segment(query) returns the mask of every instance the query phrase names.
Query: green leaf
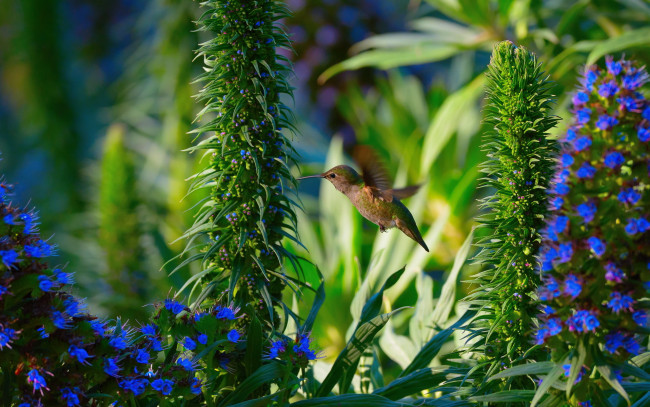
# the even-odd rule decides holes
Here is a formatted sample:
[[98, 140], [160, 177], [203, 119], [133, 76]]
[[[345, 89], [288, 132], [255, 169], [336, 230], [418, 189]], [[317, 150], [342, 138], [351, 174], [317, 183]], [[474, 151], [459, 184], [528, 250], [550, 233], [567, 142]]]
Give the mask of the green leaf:
[[339, 380], [341, 380], [340, 391], [345, 392], [349, 386], [356, 369], [359, 360], [364, 351], [371, 343], [377, 333], [381, 330], [392, 315], [402, 310], [401, 308], [388, 313], [380, 315], [357, 327], [347, 344], [345, 349], [340, 353], [327, 376], [318, 389], [315, 394], [317, 398], [328, 394]]
[[581, 370], [585, 360], [587, 354], [583, 338], [580, 338], [577, 350], [575, 350], [570, 360], [570, 364], [571, 366], [569, 376], [567, 380], [566, 397], [570, 398], [572, 388]]
[[273, 381], [281, 377], [285, 374], [285, 368], [277, 362], [272, 362], [262, 366], [240, 383], [235, 390], [222, 400], [219, 406], [228, 406], [243, 401], [248, 397], [256, 390], [260, 387]]
[[502, 391], [486, 395], [469, 397], [469, 401], [486, 402], [492, 403], [511, 402], [527, 402], [531, 401], [534, 396], [535, 392], [534, 390], [509, 390], [507, 391]]
[[248, 314], [253, 316], [252, 317], [247, 334], [246, 341], [245, 368], [247, 376], [250, 376], [253, 372], [259, 368], [262, 357], [262, 343], [263, 339], [262, 332], [262, 327], [260, 322], [251, 308], [250, 306]]
[[596, 358], [596, 366], [597, 370], [601, 373], [602, 377], [609, 383], [611, 387], [625, 399], [628, 405], [631, 404], [628, 396], [626, 392], [621, 385], [611, 367], [607, 364], [600, 358]]
[[447, 376], [451, 374], [456, 375], [460, 375], [466, 373], [465, 369], [454, 368], [446, 366], [439, 366], [435, 367], [419, 369], [405, 376], [397, 378], [388, 385], [375, 390], [372, 394], [377, 394], [392, 400], [397, 400], [420, 392], [424, 390], [436, 387], [447, 380]]
[[491, 376], [488, 381], [509, 377], [525, 375], [532, 375], [547, 374], [555, 367], [555, 363], [551, 361], [544, 362], [538, 362], [515, 366]]
[[640, 47], [650, 45], [650, 27], [645, 27], [625, 32], [617, 37], [615, 37], [604, 41], [595, 47], [588, 56], [586, 64], [591, 65], [593, 64], [603, 56], [635, 47]]
[[[547, 376], [544, 379], [538, 388], [535, 394], [531, 403], [531, 407], [535, 407], [542, 397], [548, 393], [548, 391], [558, 380], [563, 374], [563, 370], [562, 363], [554, 366]], [[546, 363], [545, 361], [541, 363]], [[515, 368], [511, 368], [510, 370]]]
[[325, 299], [325, 291], [324, 284], [322, 281], [322, 276], [319, 270], [319, 276], [321, 280], [319, 287], [316, 292], [316, 295], [312, 304], [309, 314], [304, 323], [301, 327], [301, 333], [305, 334], [311, 331], [317, 315]]
[[362, 407], [403, 407], [404, 403], [398, 403], [377, 395], [369, 394], [345, 394], [341, 395], [328, 397], [317, 397], [306, 400], [302, 400], [291, 404], [291, 406], [302, 407], [325, 406], [339, 406]]

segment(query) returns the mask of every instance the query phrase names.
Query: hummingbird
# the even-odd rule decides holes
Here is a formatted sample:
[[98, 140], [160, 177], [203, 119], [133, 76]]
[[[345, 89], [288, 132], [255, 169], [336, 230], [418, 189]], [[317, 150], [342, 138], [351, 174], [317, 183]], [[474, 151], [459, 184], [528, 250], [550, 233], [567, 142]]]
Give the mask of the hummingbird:
[[428, 252], [429, 250], [421, 235], [411, 213], [400, 200], [412, 196], [417, 192], [419, 185], [393, 189], [387, 171], [376, 152], [368, 146], [356, 146], [353, 152], [353, 158], [361, 170], [361, 175], [351, 167], [346, 165], [338, 165], [321, 174], [307, 176], [296, 178], [300, 180], [310, 178], [323, 178], [332, 183], [337, 190], [345, 194], [363, 217], [378, 225], [381, 232], [385, 232], [388, 228], [396, 227], [407, 236], [415, 241]]

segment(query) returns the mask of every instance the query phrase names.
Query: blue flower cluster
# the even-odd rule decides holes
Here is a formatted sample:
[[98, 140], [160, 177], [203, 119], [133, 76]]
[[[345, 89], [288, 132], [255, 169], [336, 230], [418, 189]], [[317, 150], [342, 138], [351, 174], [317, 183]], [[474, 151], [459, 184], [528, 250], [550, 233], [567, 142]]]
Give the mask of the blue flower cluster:
[[535, 341], [557, 350], [575, 349], [581, 337], [590, 335], [589, 344], [616, 357], [625, 358], [632, 354], [638, 354], [646, 337], [638, 327], [646, 327], [648, 322], [647, 304], [639, 300], [647, 296], [650, 277], [650, 224], [648, 216], [650, 152], [650, 101], [645, 99], [640, 88], [649, 80], [645, 70], [624, 59], [616, 61], [608, 56], [605, 70], [594, 66], [587, 68], [581, 86], [572, 98], [574, 119], [564, 138], [550, 199], [551, 214], [543, 234], [544, 240], [540, 253], [543, 283], [538, 292], [543, 308]]
[[311, 349], [311, 337], [307, 334], [297, 334], [295, 339], [283, 338], [272, 342], [268, 350], [267, 357], [270, 359], [277, 359], [286, 361], [293, 365], [299, 366], [304, 368], [308, 365], [309, 361], [319, 358], [318, 353]]

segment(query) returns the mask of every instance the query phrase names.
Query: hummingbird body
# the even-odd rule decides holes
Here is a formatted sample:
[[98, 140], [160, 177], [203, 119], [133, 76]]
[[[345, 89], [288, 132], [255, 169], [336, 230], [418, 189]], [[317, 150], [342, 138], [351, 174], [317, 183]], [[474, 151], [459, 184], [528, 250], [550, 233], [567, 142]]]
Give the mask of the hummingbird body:
[[420, 233], [411, 213], [399, 199], [409, 197], [417, 191], [418, 187], [414, 186], [398, 189], [392, 189], [386, 174], [373, 151], [366, 147], [357, 147], [355, 158], [362, 168], [362, 175], [358, 174], [354, 169], [346, 165], [336, 166], [322, 174], [300, 178], [298, 179], [317, 177], [324, 178], [332, 183], [335, 188], [347, 196], [363, 217], [378, 225], [383, 232], [391, 228], [396, 227], [419, 244], [427, 251], [429, 250]]

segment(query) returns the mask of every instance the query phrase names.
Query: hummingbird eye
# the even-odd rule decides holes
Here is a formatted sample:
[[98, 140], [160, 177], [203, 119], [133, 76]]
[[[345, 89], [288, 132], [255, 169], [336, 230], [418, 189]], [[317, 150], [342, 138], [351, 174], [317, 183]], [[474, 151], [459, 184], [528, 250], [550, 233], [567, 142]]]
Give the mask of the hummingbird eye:
[[335, 178], [336, 176], [336, 174], [332, 173], [331, 175], [330, 173], [330, 178]]

